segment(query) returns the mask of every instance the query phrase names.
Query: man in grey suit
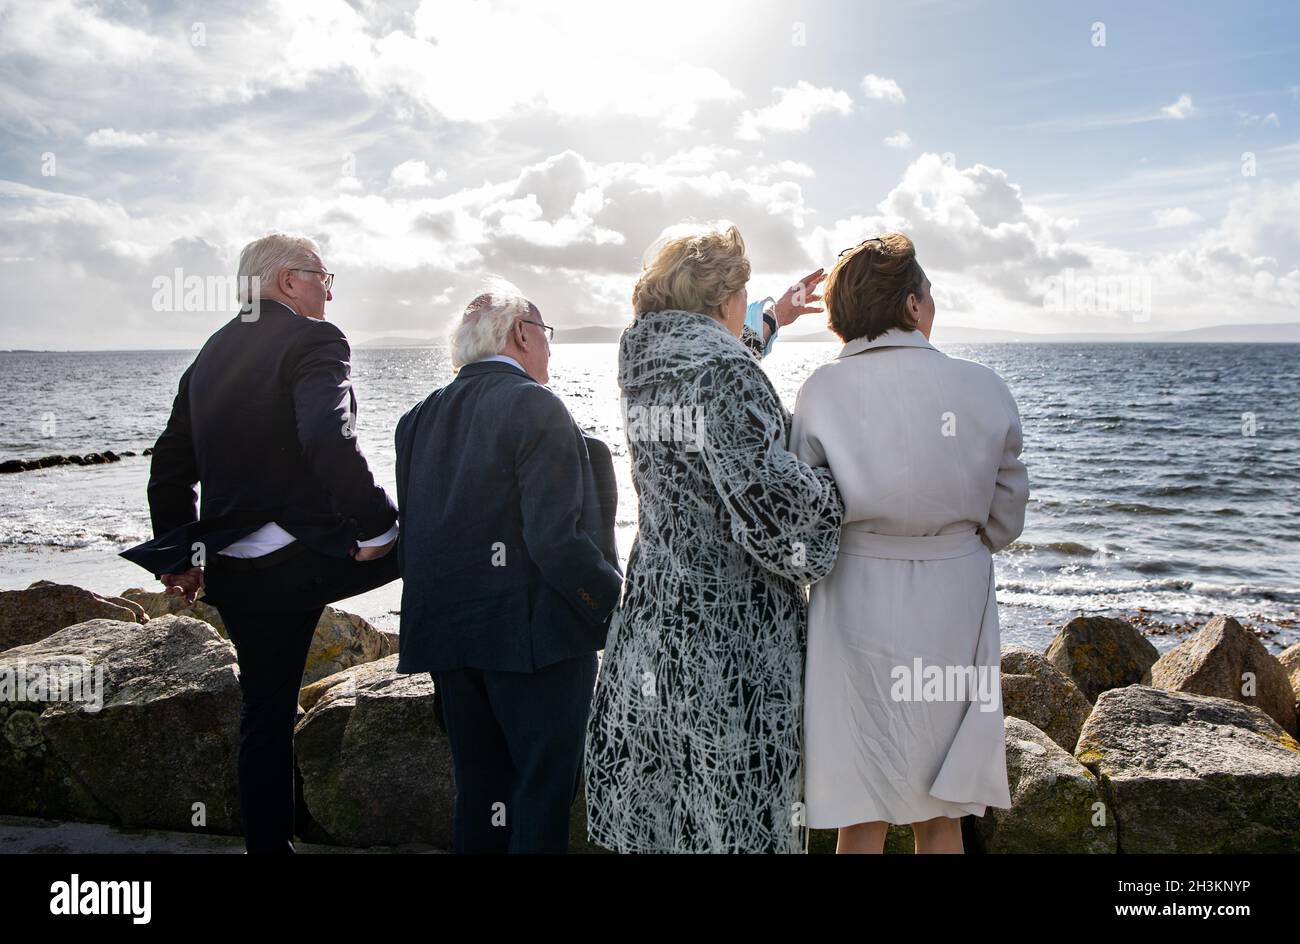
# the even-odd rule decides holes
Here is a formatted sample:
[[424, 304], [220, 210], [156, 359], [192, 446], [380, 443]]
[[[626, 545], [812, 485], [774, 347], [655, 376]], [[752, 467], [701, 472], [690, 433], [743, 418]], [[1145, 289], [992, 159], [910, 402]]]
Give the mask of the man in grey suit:
[[586, 726], [600, 649], [622, 588], [613, 539], [614, 486], [608, 449], [583, 434], [560, 399], [548, 389], [549, 331], [535, 305], [516, 294], [480, 294], [468, 306], [450, 338], [455, 379], [404, 414], [395, 431], [400, 532], [396, 556], [404, 580], [398, 673], [431, 672], [451, 747], [457, 792], [452, 843], [457, 852], [564, 852], [568, 846], [569, 813], [580, 778]]

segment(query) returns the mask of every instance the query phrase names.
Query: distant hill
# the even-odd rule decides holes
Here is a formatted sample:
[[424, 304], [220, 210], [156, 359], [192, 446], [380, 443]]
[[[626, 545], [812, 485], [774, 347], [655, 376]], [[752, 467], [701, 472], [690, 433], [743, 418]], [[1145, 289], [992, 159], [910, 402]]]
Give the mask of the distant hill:
[[[945, 324], [941, 319], [934, 327], [934, 342], [941, 344], [1015, 343], [1300, 343], [1300, 323], [1222, 325], [1171, 332], [1129, 333], [1041, 333], [978, 328]], [[625, 325], [589, 325], [580, 327], [556, 329], [555, 343], [617, 343]], [[445, 346], [446, 337], [431, 335], [426, 337], [383, 335], [363, 340], [354, 340], [352, 346], [362, 348]], [[786, 333], [780, 337], [783, 343], [804, 342], [840, 343], [827, 329], [801, 334]], [[92, 349], [35, 350], [29, 349], [0, 349], [0, 353], [63, 353], [72, 350], [96, 350]], [[193, 348], [138, 348], [130, 351], [157, 350], [193, 350]]]
[[591, 325], [575, 328], [562, 328], [556, 330], [554, 339], [556, 343], [617, 343], [626, 325], [613, 326], [609, 325]]

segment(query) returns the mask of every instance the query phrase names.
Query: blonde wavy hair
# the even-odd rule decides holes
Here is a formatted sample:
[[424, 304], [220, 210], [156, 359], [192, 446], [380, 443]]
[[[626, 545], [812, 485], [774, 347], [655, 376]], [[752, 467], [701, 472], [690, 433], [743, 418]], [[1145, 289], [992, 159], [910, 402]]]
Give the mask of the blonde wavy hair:
[[665, 234], [646, 252], [648, 259], [633, 292], [633, 307], [636, 316], [653, 311], [673, 309], [703, 313], [720, 318], [722, 302], [729, 296], [744, 287], [750, 277], [751, 267], [745, 255], [745, 245], [738, 229], [733, 225], [726, 229], [710, 228], [675, 236]]

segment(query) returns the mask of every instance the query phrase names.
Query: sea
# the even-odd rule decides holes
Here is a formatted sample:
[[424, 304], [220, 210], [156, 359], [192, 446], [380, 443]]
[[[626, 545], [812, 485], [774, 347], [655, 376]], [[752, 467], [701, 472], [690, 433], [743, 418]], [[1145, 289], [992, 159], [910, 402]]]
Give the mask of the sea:
[[[1006, 379], [1021, 412], [1031, 493], [1023, 536], [994, 559], [1003, 641], [1043, 650], [1064, 623], [1078, 615], [1111, 615], [1133, 620], [1163, 652], [1217, 614], [1232, 615], [1277, 653], [1300, 638], [1300, 344], [1201, 344], [939, 343], [945, 353], [985, 364]], [[152, 536], [145, 492], [150, 459], [140, 455], [164, 428], [179, 378], [195, 351], [129, 352], [0, 352], [0, 460], [109, 451], [138, 454], [107, 465], [58, 467], [0, 476], [0, 589], [19, 589], [43, 578], [116, 594], [129, 587], [159, 587], [149, 574], [116, 556], [120, 550]], [[359, 403], [358, 436], [378, 480], [395, 495], [393, 430], [402, 412], [453, 377], [445, 346], [353, 349], [353, 378]], [[555, 344], [550, 383], [582, 426], [611, 445], [619, 478], [618, 541], [625, 560], [638, 518], [616, 384], [616, 344]], [[807, 375], [837, 354], [838, 344], [780, 341], [763, 365], [789, 408]], [[338, 604], [389, 630], [399, 625], [400, 582]]]

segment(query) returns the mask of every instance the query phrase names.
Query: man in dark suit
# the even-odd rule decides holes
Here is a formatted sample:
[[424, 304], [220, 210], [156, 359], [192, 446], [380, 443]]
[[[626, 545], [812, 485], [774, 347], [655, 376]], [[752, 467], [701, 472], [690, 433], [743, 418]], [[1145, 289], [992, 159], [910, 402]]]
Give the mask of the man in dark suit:
[[[167, 426], [154, 447], [148, 495], [155, 538], [121, 554], [154, 573], [169, 589], [192, 602], [200, 588], [219, 611], [238, 655], [242, 696], [238, 774], [246, 846], [250, 853], [292, 853], [295, 800], [293, 738], [299, 691], [311, 640], [324, 605], [396, 580], [396, 508], [376, 482], [356, 441], [356, 402], [350, 382], [350, 348], [342, 330], [324, 319], [333, 279], [310, 239], [273, 234], [246, 245], [239, 263], [241, 312], [211, 336], [182, 376]], [[201, 483], [201, 511], [195, 501]]]
[[515, 294], [483, 294], [470, 303], [451, 338], [451, 355], [457, 378], [406, 413], [396, 428], [397, 484], [402, 526], [397, 555], [403, 580], [399, 673], [431, 672], [451, 747], [457, 792], [452, 843], [457, 852], [566, 852], [570, 812], [580, 778], [585, 732], [600, 650], [621, 588], [612, 524], [616, 494], [608, 449], [585, 436], [558, 397], [548, 389], [549, 331], [535, 306]]

